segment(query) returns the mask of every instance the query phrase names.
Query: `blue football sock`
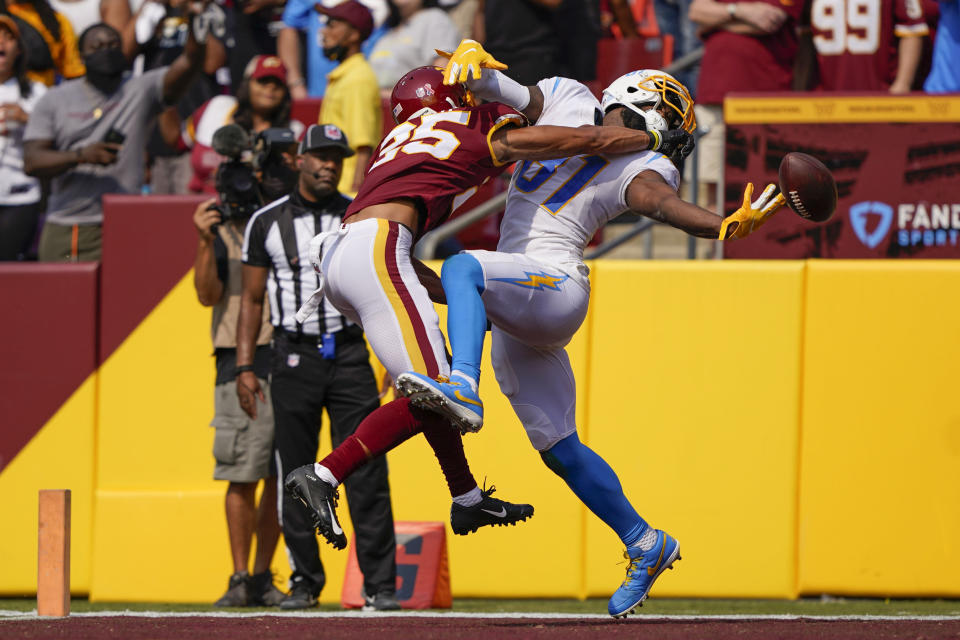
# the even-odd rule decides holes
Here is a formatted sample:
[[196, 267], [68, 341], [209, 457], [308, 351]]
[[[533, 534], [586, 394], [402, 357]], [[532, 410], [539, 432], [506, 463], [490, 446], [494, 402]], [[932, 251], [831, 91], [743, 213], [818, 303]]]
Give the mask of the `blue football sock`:
[[582, 502], [597, 516], [615, 531], [627, 547], [638, 541], [648, 527], [624, 495], [619, 479], [607, 462], [592, 450], [580, 442], [575, 432], [540, 454], [549, 468], [563, 479]]
[[441, 273], [441, 280], [447, 300], [448, 312], [447, 331], [453, 353], [451, 370], [456, 370], [473, 377], [475, 381], [479, 382], [482, 352], [487, 323], [485, 308], [481, 296], [484, 289], [483, 271], [479, 262], [470, 254], [458, 254], [449, 258], [444, 262]]

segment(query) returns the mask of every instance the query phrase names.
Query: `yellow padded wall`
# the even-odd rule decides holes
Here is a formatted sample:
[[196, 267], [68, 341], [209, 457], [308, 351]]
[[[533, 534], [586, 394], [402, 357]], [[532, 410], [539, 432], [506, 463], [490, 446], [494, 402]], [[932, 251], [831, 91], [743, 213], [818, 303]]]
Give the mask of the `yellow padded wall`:
[[[484, 404], [485, 424], [481, 431], [464, 437], [465, 449], [474, 476], [481, 487], [485, 480], [497, 488], [495, 496], [509, 501], [531, 503], [535, 509], [535, 517], [513, 527], [487, 527], [467, 536], [454, 536], [448, 525], [447, 537], [450, 554], [452, 588], [455, 597], [579, 597], [582, 590], [583, 508], [561, 480], [546, 468], [533, 448], [507, 399], [500, 393], [490, 360], [490, 333], [485, 341], [480, 390]], [[394, 512], [396, 520], [420, 520], [449, 522], [450, 497], [437, 462], [423, 437], [416, 436], [389, 455]], [[568, 348], [577, 378], [586, 377], [586, 330], [582, 330]], [[442, 328], [446, 334], [446, 307], [438, 307]]]
[[[209, 334], [210, 310], [198, 304], [190, 271], [100, 368], [98, 464], [91, 599], [191, 602], [212, 602], [223, 593], [232, 570], [223, 505], [226, 482], [213, 481], [212, 426], [215, 371]], [[289, 572], [285, 562], [274, 562], [274, 567], [285, 579]]]
[[[658, 581], [653, 593], [660, 596], [787, 597], [795, 596], [795, 568], [799, 375], [804, 264], [800, 262], [602, 262], [594, 264], [587, 423], [590, 445], [610, 462], [636, 508], [654, 527], [666, 529], [680, 541], [682, 561]], [[607, 597], [624, 578], [621, 541], [592, 514], [587, 519], [586, 553], [588, 594]]]
[[97, 375], [93, 373], [85, 380], [45, 425], [4, 469], [0, 479], [0, 493], [3, 497], [4, 519], [0, 537], [0, 594], [9, 595], [35, 594], [37, 588], [38, 536], [38, 490], [43, 489], [71, 489], [71, 552], [70, 585], [72, 594], [84, 594], [90, 589], [92, 512], [94, 473], [94, 423]]
[[809, 265], [804, 372], [803, 422], [799, 552], [799, 585], [802, 593], [851, 593], [883, 596], [960, 595], [960, 406], [957, 389], [960, 337], [957, 328], [960, 317], [960, 263], [953, 261], [811, 261]]

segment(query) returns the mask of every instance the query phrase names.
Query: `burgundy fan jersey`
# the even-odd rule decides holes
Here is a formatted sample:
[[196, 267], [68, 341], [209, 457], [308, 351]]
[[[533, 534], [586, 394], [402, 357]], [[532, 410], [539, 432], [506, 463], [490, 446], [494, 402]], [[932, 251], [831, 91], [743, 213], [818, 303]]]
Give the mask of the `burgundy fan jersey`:
[[366, 207], [402, 198], [417, 200], [424, 215], [420, 229], [414, 230], [415, 238], [443, 223], [449, 216], [456, 197], [502, 172], [507, 167], [497, 163], [492, 154], [490, 135], [505, 124], [526, 125], [526, 119], [515, 110], [499, 103], [488, 103], [479, 106], [441, 112], [413, 118], [395, 127], [383, 140], [373, 154], [360, 190], [344, 216], [344, 220]]
[[811, 7], [811, 23], [819, 66], [820, 89], [831, 91], [859, 90], [868, 91], [886, 91], [895, 78], [897, 65], [897, 38], [928, 35], [920, 0], [813, 0]]

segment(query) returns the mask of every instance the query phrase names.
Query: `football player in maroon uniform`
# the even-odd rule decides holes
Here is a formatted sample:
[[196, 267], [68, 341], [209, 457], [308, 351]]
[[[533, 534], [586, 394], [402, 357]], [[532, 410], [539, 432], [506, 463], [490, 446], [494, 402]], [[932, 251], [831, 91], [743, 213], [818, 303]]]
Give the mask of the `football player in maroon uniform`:
[[[456, 196], [500, 173], [514, 160], [547, 160], [581, 154], [615, 154], [654, 149], [666, 154], [687, 143], [690, 135], [680, 129], [660, 138], [637, 130], [612, 127], [527, 127], [524, 116], [499, 102], [475, 106], [463, 85], [444, 85], [442, 70], [425, 66], [409, 72], [396, 85], [390, 99], [397, 124], [374, 152], [360, 191], [348, 209], [339, 230], [313, 238], [310, 254], [321, 277], [321, 286], [297, 317], [307, 318], [323, 295], [349, 319], [361, 325], [373, 350], [393, 378], [406, 371], [417, 371], [433, 378], [449, 376], [449, 361], [433, 302], [446, 302], [439, 276], [412, 256], [412, 247], [423, 234], [447, 220]], [[533, 515], [532, 505], [507, 503], [490, 496], [494, 488], [481, 492], [472, 476], [464, 454], [461, 436], [442, 416], [412, 406], [409, 398], [399, 398], [374, 411], [359, 425], [356, 432], [319, 463], [294, 469], [287, 477], [284, 486], [310, 509], [319, 532], [337, 549], [347, 543], [335, 513], [338, 485], [355, 469], [422, 431], [439, 461], [453, 499], [451, 522], [454, 533], [463, 535], [488, 525], [514, 524]]]

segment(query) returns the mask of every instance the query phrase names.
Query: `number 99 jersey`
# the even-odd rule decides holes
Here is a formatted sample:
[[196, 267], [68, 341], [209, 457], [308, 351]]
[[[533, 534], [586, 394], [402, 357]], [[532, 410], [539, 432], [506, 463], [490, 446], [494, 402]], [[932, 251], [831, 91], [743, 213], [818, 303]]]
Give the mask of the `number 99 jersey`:
[[410, 119], [394, 128], [384, 139], [373, 154], [360, 190], [344, 215], [345, 219], [369, 206], [403, 198], [415, 200], [421, 212], [421, 228], [414, 230], [414, 241], [428, 231], [440, 225], [449, 217], [455, 197], [501, 173], [506, 167], [495, 160], [489, 139], [495, 131], [508, 124], [526, 126], [526, 119], [520, 113], [500, 103], [488, 103], [478, 106], [430, 114]]
[[820, 89], [830, 91], [886, 91], [896, 76], [898, 57], [898, 38], [924, 36], [929, 32], [919, 0], [813, 0], [811, 7], [811, 26], [819, 64]]

